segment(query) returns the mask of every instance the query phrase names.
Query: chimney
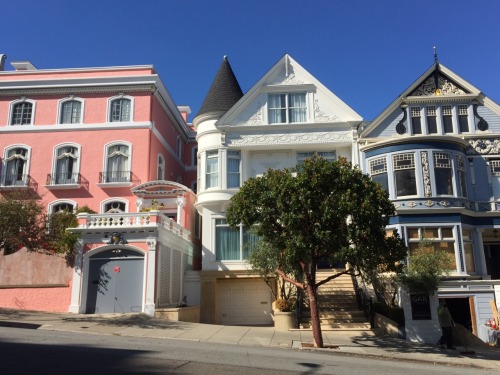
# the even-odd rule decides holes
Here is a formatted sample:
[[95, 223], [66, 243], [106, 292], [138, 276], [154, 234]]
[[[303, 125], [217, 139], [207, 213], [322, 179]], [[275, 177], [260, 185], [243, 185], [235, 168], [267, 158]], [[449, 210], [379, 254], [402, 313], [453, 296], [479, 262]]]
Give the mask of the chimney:
[[7, 55], [5, 54], [0, 54], [0, 71], [4, 71], [5, 61], [7, 57]]
[[17, 71], [28, 71], [37, 70], [37, 69], [33, 64], [28, 61], [13, 61], [15, 62], [11, 62], [11, 64], [15, 69]]
[[177, 107], [183, 118], [186, 123], [187, 123], [188, 120], [188, 116], [191, 112], [191, 110], [190, 106], [177, 106]]

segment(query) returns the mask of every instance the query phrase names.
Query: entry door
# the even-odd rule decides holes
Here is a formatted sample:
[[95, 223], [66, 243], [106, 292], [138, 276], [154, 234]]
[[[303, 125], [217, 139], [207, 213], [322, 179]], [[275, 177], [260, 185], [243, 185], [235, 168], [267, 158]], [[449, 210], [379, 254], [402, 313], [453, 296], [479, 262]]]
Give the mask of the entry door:
[[143, 255], [129, 250], [123, 250], [119, 253], [108, 251], [98, 254], [94, 257], [90, 257], [89, 262], [89, 271], [86, 313], [119, 313], [142, 312], [144, 261]]

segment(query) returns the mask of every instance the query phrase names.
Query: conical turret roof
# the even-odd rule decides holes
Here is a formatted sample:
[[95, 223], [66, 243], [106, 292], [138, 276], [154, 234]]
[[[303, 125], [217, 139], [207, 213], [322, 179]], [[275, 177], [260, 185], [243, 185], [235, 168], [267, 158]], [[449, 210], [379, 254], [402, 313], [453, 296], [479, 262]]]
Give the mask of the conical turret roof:
[[223, 61], [220, 67], [197, 116], [211, 114], [209, 113], [219, 114], [219, 118], [221, 116], [236, 104], [236, 102], [244, 95], [226, 56], [225, 55]]

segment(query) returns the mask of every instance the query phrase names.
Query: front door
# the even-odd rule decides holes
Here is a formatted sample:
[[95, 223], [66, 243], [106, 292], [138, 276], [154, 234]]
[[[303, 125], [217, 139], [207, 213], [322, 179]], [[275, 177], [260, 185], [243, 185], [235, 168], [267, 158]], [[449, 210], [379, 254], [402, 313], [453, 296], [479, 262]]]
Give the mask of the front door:
[[492, 280], [500, 280], [500, 244], [485, 244], [484, 248], [485, 254], [485, 259], [487, 268], [487, 272], [491, 277]]
[[142, 312], [143, 288], [144, 262], [144, 254], [131, 250], [115, 249], [117, 250], [108, 250], [97, 254], [89, 258], [89, 271], [87, 295], [86, 313], [117, 313]]

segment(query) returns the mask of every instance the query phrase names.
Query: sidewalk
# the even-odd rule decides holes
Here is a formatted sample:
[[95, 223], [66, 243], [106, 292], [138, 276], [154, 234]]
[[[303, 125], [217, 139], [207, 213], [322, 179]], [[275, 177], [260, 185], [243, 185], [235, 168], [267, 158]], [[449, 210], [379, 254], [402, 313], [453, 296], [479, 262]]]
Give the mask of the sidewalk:
[[370, 331], [323, 331], [324, 345], [333, 348], [323, 349], [305, 348], [302, 344], [313, 343], [311, 331], [275, 331], [273, 327], [224, 326], [155, 319], [143, 314], [131, 314], [87, 315], [56, 313], [50, 313], [4, 309], [0, 309], [0, 326], [4, 326], [34, 329], [141, 337], [176, 339], [251, 346], [278, 347], [307, 350], [324, 350], [346, 355], [369, 356], [398, 360], [419, 361], [500, 370], [500, 349], [487, 346], [468, 348], [475, 351], [475, 355], [461, 355], [460, 352], [466, 350], [460, 346], [455, 350], [443, 350], [428, 345], [416, 344], [397, 338], [377, 334]]

